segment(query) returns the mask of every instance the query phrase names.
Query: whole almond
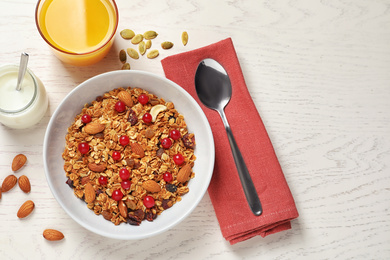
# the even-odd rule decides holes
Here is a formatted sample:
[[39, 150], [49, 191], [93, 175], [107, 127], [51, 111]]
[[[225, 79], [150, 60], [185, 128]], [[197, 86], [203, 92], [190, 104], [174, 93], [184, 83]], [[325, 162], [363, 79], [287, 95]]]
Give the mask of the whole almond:
[[190, 175], [192, 170], [191, 165], [187, 164], [183, 166], [179, 171], [177, 177], [177, 181], [183, 183], [187, 181]]
[[43, 232], [43, 237], [48, 240], [51, 241], [58, 241], [63, 239], [64, 237], [63, 233], [57, 230], [51, 229], [45, 229]]
[[17, 177], [14, 175], [9, 175], [3, 180], [2, 187], [2, 192], [6, 192], [10, 190], [16, 185], [17, 181]]
[[118, 99], [126, 104], [126, 106], [131, 107], [133, 106], [133, 101], [130, 93], [124, 90], [118, 93]]
[[87, 183], [85, 186], [84, 192], [85, 198], [85, 202], [90, 203], [91, 203], [95, 200], [96, 196], [96, 193], [91, 183]]
[[105, 125], [101, 124], [98, 122], [91, 122], [86, 125], [85, 124], [84, 131], [87, 133], [93, 135], [101, 132], [105, 129]]
[[153, 193], [158, 192], [162, 189], [161, 188], [159, 184], [153, 180], [148, 180], [142, 183], [142, 187], [146, 190]]
[[145, 156], [144, 150], [142, 146], [139, 144], [134, 142], [130, 144], [132, 152], [139, 156], [141, 158]]
[[118, 205], [119, 211], [121, 215], [123, 218], [127, 218], [127, 207], [124, 201], [120, 200]]
[[30, 200], [29, 200], [22, 204], [17, 213], [17, 217], [20, 218], [24, 218], [28, 216], [33, 210], [35, 206], [34, 202]]
[[27, 176], [23, 175], [18, 178], [18, 184], [20, 188], [23, 192], [28, 193], [31, 191], [31, 187], [30, 182]]
[[94, 172], [102, 172], [106, 170], [107, 166], [107, 164], [105, 163], [98, 163], [100, 164], [93, 163], [89, 163], [88, 166], [89, 169]]
[[12, 162], [12, 171], [17, 171], [22, 168], [25, 164], [27, 160], [27, 157], [23, 154], [19, 154], [15, 156]]

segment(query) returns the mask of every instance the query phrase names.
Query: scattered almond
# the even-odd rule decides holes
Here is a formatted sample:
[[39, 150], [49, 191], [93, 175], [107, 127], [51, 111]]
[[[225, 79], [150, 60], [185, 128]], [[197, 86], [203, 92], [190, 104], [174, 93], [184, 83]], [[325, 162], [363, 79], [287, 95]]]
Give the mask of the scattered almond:
[[142, 146], [138, 143], [133, 142], [133, 143], [130, 144], [132, 152], [139, 156], [141, 158], [145, 156], [144, 150]]
[[158, 192], [162, 189], [161, 188], [159, 184], [153, 180], [148, 180], [142, 183], [142, 187], [146, 190], [153, 193]]
[[124, 90], [118, 93], [118, 99], [125, 103], [127, 105], [125, 106], [132, 107], [133, 105], [133, 101], [130, 93]]
[[103, 131], [105, 129], [105, 125], [101, 124], [98, 122], [91, 122], [86, 125], [85, 124], [84, 131], [87, 133], [93, 135]]
[[97, 163], [89, 163], [88, 166], [89, 169], [94, 172], [102, 172], [107, 169], [107, 164], [105, 163], [95, 164]]
[[12, 162], [12, 171], [16, 172], [17, 171], [22, 168], [25, 164], [27, 160], [27, 157], [23, 154], [19, 154], [15, 156]]
[[23, 175], [18, 178], [18, 184], [20, 188], [23, 192], [28, 193], [31, 191], [31, 187], [30, 182], [27, 176]]
[[122, 217], [127, 218], [127, 207], [124, 201], [120, 200], [122, 201], [119, 201], [119, 206], [118, 204], [119, 211]]
[[46, 240], [53, 241], [58, 241], [63, 239], [64, 237], [63, 233], [57, 230], [51, 229], [45, 229], [43, 232], [43, 236]]
[[34, 202], [30, 200], [29, 200], [22, 204], [17, 213], [17, 217], [20, 218], [24, 218], [28, 216], [33, 210], [35, 206]]
[[17, 177], [14, 175], [9, 175], [3, 180], [2, 187], [2, 192], [6, 192], [10, 190], [16, 185], [17, 181]]
[[177, 181], [178, 181], [182, 183], [186, 182], [188, 179], [191, 173], [192, 169], [191, 165], [187, 164], [183, 166], [178, 173], [177, 177]]
[[96, 196], [96, 193], [91, 183], [87, 183], [85, 186], [84, 193], [85, 191], [85, 202], [90, 203], [91, 203], [95, 200]]

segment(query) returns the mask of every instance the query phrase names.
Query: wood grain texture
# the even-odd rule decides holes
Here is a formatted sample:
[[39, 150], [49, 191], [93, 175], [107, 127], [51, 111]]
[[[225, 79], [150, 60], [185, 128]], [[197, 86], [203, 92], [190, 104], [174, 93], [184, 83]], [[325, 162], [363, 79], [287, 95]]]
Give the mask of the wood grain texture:
[[[171, 230], [152, 238], [136, 241], [120, 241], [101, 237], [82, 228], [66, 214], [52, 196], [44, 175], [42, 149], [44, 134], [51, 115], [64, 97], [76, 86], [90, 77], [122, 67], [118, 57], [119, 50], [133, 45], [117, 36], [109, 55], [96, 65], [80, 68], [64, 64], [55, 58], [38, 33], [34, 22], [35, 0], [1, 0], [0, 5], [0, 63], [18, 63], [21, 51], [30, 54], [29, 66], [46, 86], [50, 101], [49, 109], [41, 122], [28, 130], [13, 130], [0, 125], [0, 182], [11, 172], [11, 161], [16, 154], [23, 153], [28, 157], [27, 165], [15, 175], [26, 175], [31, 181], [31, 194], [25, 194], [17, 187], [2, 195], [0, 202], [0, 259], [108, 259], [252, 259], [388, 259], [390, 255], [390, 112], [390, 2], [386, 0], [345, 0], [325, 1], [319, 0], [259, 1], [253, 0], [223, 1], [190, 0], [186, 1], [155, 0], [149, 1], [116, 0], [120, 13], [119, 31], [128, 28], [141, 33], [148, 30], [155, 30], [160, 34], [153, 43], [156, 48], [163, 41], [169, 40], [175, 44], [174, 49], [161, 51], [158, 59], [150, 60], [145, 57], [130, 61], [132, 69], [143, 70], [164, 76], [160, 60], [170, 55], [198, 48], [229, 37], [233, 40], [248, 88], [267, 129], [296, 202], [300, 217], [292, 222], [292, 229], [263, 238], [259, 237], [231, 246], [222, 237], [208, 194], [189, 217]], [[22, 221], [15, 216], [19, 206], [28, 199], [33, 200], [36, 206], [33, 213]], [[64, 240], [53, 243], [43, 240], [42, 231], [47, 228], [59, 229], [65, 236]], [[185, 29], [189, 34], [188, 46], [181, 46], [180, 36]]]

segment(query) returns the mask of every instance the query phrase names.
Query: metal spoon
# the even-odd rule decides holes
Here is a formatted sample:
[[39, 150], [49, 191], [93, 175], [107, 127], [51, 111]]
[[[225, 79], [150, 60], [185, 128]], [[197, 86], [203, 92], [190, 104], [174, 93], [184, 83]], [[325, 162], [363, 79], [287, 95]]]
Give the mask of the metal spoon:
[[27, 53], [22, 53], [21, 56], [19, 69], [18, 74], [17, 85], [16, 90], [19, 91], [21, 90], [21, 87], [23, 79], [27, 69], [27, 65], [29, 56]]
[[229, 77], [224, 68], [216, 61], [212, 59], [204, 59], [198, 66], [195, 77], [195, 85], [197, 94], [202, 103], [209, 108], [217, 111], [221, 117], [226, 131], [236, 166], [247, 201], [254, 215], [259, 216], [262, 212], [262, 207], [258, 195], [243, 158], [234, 138], [234, 137], [224, 112], [224, 109], [229, 102], [232, 94], [232, 89]]

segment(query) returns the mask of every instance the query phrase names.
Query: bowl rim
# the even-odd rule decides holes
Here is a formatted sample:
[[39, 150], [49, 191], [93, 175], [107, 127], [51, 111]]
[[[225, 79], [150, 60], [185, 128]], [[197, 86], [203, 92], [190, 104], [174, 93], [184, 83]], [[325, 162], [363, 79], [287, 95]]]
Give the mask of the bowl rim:
[[[164, 232], [170, 229], [178, 224], [188, 217], [198, 205], [206, 193], [212, 177], [215, 163], [215, 152], [214, 139], [208, 119], [199, 105], [193, 97], [184, 89], [174, 82], [164, 77], [149, 72], [136, 70], [128, 71], [130, 70], [119, 70], [117, 71], [112, 71], [100, 74], [90, 78], [81, 83], [71, 90], [59, 104], [52, 115], [49, 122], [45, 133], [43, 145], [43, 158], [46, 180], [53, 196], [63, 209], [73, 220], [86, 229], [96, 234], [110, 238], [124, 240], [134, 240], [146, 238], [154, 236]], [[112, 75], [118, 75], [120, 74], [125, 74], [134, 75], [139, 74], [145, 76], [153, 77], [159, 80], [164, 81], [186, 96], [198, 111], [200, 116], [202, 117], [202, 121], [205, 123], [207, 135], [210, 139], [209, 147], [211, 158], [209, 158], [210, 163], [207, 169], [210, 172], [206, 180], [207, 185], [202, 187], [192, 206], [186, 211], [185, 211], [181, 217], [173, 221], [168, 225], [154, 232], [150, 232], [146, 234], [137, 234], [135, 237], [133, 233], [126, 236], [120, 235], [113, 233], [102, 232], [101, 230], [90, 225], [87, 225], [73, 213], [63, 202], [60, 196], [54, 188], [49, 172], [49, 168], [47, 160], [49, 151], [47, 145], [52, 127], [56, 118], [60, 112], [62, 106], [68, 98], [69, 98], [76, 92], [90, 82], [98, 79], [102, 77], [109, 77]]]

